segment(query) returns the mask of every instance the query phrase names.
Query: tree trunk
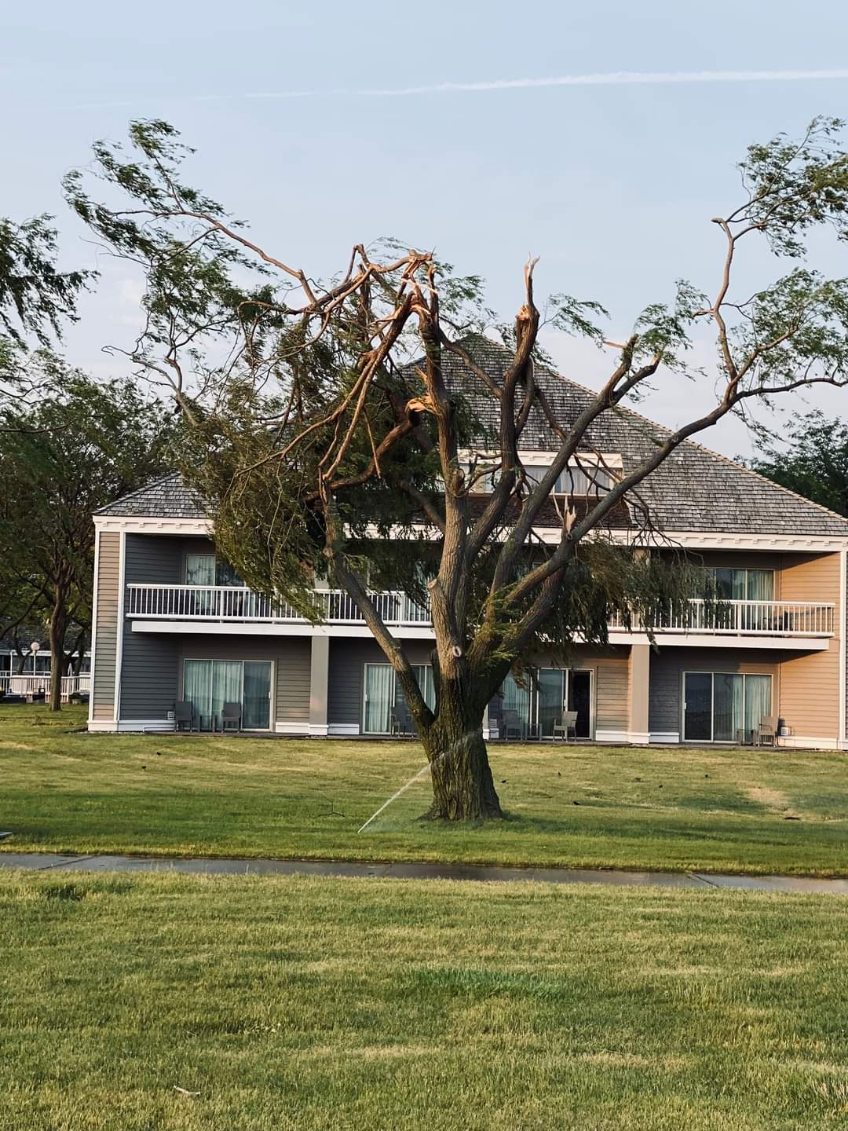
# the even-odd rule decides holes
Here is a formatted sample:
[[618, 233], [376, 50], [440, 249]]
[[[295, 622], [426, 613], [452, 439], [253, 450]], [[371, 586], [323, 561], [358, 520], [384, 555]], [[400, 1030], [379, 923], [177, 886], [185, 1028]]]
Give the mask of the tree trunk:
[[445, 695], [443, 687], [439, 700], [438, 716], [424, 737], [424, 745], [430, 764], [434, 798], [428, 816], [434, 819], [453, 821], [497, 819], [503, 816], [490, 767], [481, 725], [482, 711]]
[[64, 647], [67, 628], [67, 617], [65, 595], [57, 586], [50, 621], [51, 675], [50, 690], [50, 711], [61, 711], [61, 691], [64, 662]]

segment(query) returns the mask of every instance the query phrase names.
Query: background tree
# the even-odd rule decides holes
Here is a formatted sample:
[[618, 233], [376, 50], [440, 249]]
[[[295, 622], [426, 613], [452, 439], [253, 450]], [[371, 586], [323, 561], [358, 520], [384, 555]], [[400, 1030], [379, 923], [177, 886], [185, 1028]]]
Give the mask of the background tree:
[[828, 420], [819, 409], [794, 419], [786, 428], [785, 435], [777, 439], [763, 427], [757, 430], [761, 455], [749, 462], [752, 468], [780, 485], [848, 518], [848, 423], [841, 419]]
[[[749, 149], [742, 166], [742, 202], [714, 220], [723, 247], [711, 297], [679, 282], [672, 302], [646, 305], [619, 346], [607, 341], [597, 324], [603, 308], [562, 295], [552, 301], [550, 318], [559, 329], [616, 350], [607, 381], [567, 428], [553, 416], [535, 370], [541, 316], [535, 300], [532, 261], [525, 269], [523, 306], [502, 339], [510, 354], [502, 375], [494, 379], [465, 346], [468, 330], [486, 323], [478, 279], [458, 279], [429, 252], [357, 246], [341, 274], [322, 284], [249, 238], [215, 201], [183, 182], [184, 151], [166, 122], [133, 123], [130, 151], [106, 143], [95, 146], [95, 172], [107, 185], [107, 200], [94, 200], [81, 173], [67, 178], [67, 193], [74, 208], [112, 250], [145, 267], [147, 325], [129, 356], [170, 386], [192, 428], [193, 456], [185, 471], [209, 501], [218, 543], [249, 584], [319, 617], [312, 593], [313, 576], [326, 572], [350, 595], [396, 673], [431, 765], [435, 816], [458, 820], [501, 815], [480, 725], [486, 705], [509, 671], [540, 641], [603, 638], [609, 608], [638, 609], [640, 596], [655, 589], [651, 569], [605, 538], [606, 519], [625, 499], [637, 504], [639, 485], [689, 437], [700, 433], [748, 400], [818, 383], [845, 384], [848, 373], [848, 281], [823, 277], [805, 262], [805, 238], [812, 229], [827, 228], [842, 240], [848, 235], [848, 159], [839, 144], [840, 122], [819, 118], [797, 142], [782, 136]], [[720, 386], [713, 408], [660, 439], [651, 454], [579, 505], [571, 496], [560, 509], [558, 542], [542, 546], [534, 528], [559, 479], [579, 453], [591, 451], [591, 428], [653, 379], [703, 378], [686, 364], [690, 335], [701, 326], [714, 335]], [[435, 707], [427, 705], [401, 642], [393, 636], [366, 585], [366, 561], [372, 585], [392, 584], [419, 598], [425, 584], [433, 611]], [[522, 435], [533, 412], [544, 415], [559, 449], [541, 482], [531, 481], [520, 462]], [[773, 275], [755, 294], [737, 297], [733, 283], [739, 252], [754, 240], [772, 252]], [[472, 422], [463, 379], [450, 383], [447, 362], [457, 359], [489, 400]], [[470, 507], [470, 488], [483, 476], [491, 487], [482, 511]]]
[[32, 624], [40, 615], [48, 620], [52, 658], [51, 708], [58, 711], [61, 701], [61, 677], [71, 656], [85, 651], [91, 631], [94, 534], [92, 512], [111, 500], [144, 484], [165, 470], [174, 428], [161, 403], [144, 395], [131, 380], [99, 383], [43, 353], [38, 356], [40, 396], [36, 402], [12, 401], [0, 413], [0, 479], [4, 486], [0, 501], [0, 591], [11, 596], [19, 612]]

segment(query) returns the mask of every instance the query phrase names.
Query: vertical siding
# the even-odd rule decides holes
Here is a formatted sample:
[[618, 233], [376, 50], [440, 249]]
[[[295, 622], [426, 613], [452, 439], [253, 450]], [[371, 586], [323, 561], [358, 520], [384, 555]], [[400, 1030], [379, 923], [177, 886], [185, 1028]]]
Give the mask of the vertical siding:
[[780, 714], [796, 736], [824, 739], [836, 743], [839, 729], [839, 709], [840, 649], [844, 646], [845, 612], [839, 608], [840, 592], [840, 554], [833, 553], [822, 555], [785, 555], [781, 578], [781, 599], [787, 601], [833, 602], [837, 606], [834, 618], [835, 635], [830, 639], [827, 651], [795, 655], [786, 658], [782, 666]]
[[99, 721], [112, 720], [115, 716], [114, 692], [117, 655], [118, 615], [120, 599], [119, 588], [120, 534], [116, 532], [101, 532], [99, 539], [99, 550], [97, 568], [97, 585], [98, 599], [94, 617], [95, 649], [92, 685], [92, 719]]
[[651, 732], [681, 732], [681, 701], [683, 672], [690, 671], [760, 674], [772, 675], [773, 679], [772, 689], [774, 708], [778, 707], [780, 692], [778, 681], [779, 665], [775, 656], [751, 650], [668, 647], [651, 656], [649, 704], [649, 725]]
[[274, 718], [279, 721], [288, 720], [309, 722], [311, 642], [308, 637], [229, 636], [198, 635], [181, 637], [179, 658], [246, 660], [272, 660], [275, 665]]

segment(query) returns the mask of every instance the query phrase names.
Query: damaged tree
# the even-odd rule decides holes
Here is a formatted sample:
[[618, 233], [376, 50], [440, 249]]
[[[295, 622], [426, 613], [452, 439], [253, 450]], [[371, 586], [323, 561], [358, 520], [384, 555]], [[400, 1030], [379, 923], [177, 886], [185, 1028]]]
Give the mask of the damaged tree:
[[[848, 376], [848, 282], [823, 277], [805, 265], [805, 237], [812, 228], [829, 227], [840, 240], [848, 234], [848, 160], [839, 145], [840, 121], [817, 119], [798, 142], [781, 137], [750, 149], [742, 166], [745, 200], [714, 222], [723, 241], [718, 283], [710, 298], [679, 282], [673, 303], [647, 305], [622, 344], [608, 342], [596, 324], [604, 309], [563, 296], [553, 299], [550, 319], [561, 332], [583, 335], [615, 353], [609, 378], [566, 427], [551, 409], [538, 341], [541, 319], [534, 292], [534, 261], [525, 267], [523, 303], [512, 328], [501, 333], [506, 360], [496, 376], [474, 356], [486, 319], [477, 278], [459, 278], [427, 252], [356, 246], [343, 273], [323, 285], [258, 245], [212, 200], [182, 182], [183, 149], [170, 125], [143, 121], [131, 125], [131, 153], [105, 143], [94, 148], [98, 176], [132, 203], [94, 201], [80, 173], [67, 179], [68, 199], [110, 249], [144, 266], [147, 284], [145, 329], [128, 355], [145, 375], [169, 384], [194, 437], [184, 472], [210, 505], [217, 543], [250, 585], [320, 620], [313, 580], [326, 575], [350, 596], [394, 670], [432, 768], [433, 816], [453, 821], [501, 816], [481, 726], [484, 710], [507, 674], [539, 641], [604, 640], [611, 610], [649, 627], [658, 596], [674, 589], [655, 563], [608, 537], [609, 518], [625, 502], [639, 511], [639, 485], [685, 442], [751, 400], [821, 383], [844, 385]], [[596, 423], [633, 397], [651, 379], [699, 378], [685, 362], [691, 335], [704, 326], [714, 335], [721, 386], [712, 409], [662, 437], [639, 464], [610, 470], [588, 440]], [[379, 590], [401, 590], [417, 603], [429, 599], [434, 637], [434, 702], [428, 704], [401, 642], [391, 632]], [[778, 259], [794, 260], [791, 270], [741, 300], [731, 289], [739, 248], [760, 238]], [[544, 475], [530, 476], [522, 460], [522, 437], [531, 419], [542, 419], [557, 443]], [[543, 541], [538, 535], [540, 513], [558, 507], [558, 537]], [[560, 485], [577, 465], [590, 482], [581, 492]]]

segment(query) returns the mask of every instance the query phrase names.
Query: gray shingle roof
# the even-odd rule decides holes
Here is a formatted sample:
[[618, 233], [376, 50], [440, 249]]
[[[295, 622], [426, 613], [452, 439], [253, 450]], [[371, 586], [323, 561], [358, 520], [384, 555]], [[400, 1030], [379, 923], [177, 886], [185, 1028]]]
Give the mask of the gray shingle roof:
[[205, 518], [204, 507], [198, 496], [189, 489], [178, 473], [168, 475], [97, 510], [94, 514], [108, 516], [171, 518]]
[[[648, 507], [655, 527], [669, 531], [834, 536], [848, 536], [848, 520], [767, 480], [760, 475], [694, 441], [685, 441], [638, 489], [639, 498]], [[621, 406], [603, 413], [586, 432], [586, 449], [621, 456], [625, 474], [634, 469], [671, 433], [669, 429]], [[203, 505], [177, 475], [170, 475], [99, 510], [97, 514], [133, 517], [204, 518]], [[445, 354], [443, 361], [447, 384], [461, 390], [480, 425], [481, 438], [497, 435], [497, 406], [481, 381], [453, 354]], [[537, 366], [536, 378], [562, 428], [567, 429], [593, 397], [594, 393], [544, 366]], [[499, 384], [510, 356], [502, 347], [477, 335], [463, 343], [479, 365]], [[539, 408], [533, 408], [521, 439], [522, 450], [555, 451], [560, 442]]]

